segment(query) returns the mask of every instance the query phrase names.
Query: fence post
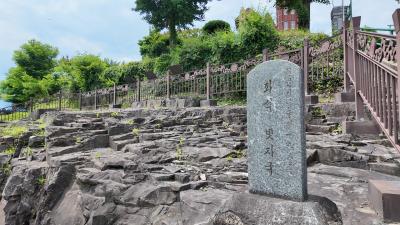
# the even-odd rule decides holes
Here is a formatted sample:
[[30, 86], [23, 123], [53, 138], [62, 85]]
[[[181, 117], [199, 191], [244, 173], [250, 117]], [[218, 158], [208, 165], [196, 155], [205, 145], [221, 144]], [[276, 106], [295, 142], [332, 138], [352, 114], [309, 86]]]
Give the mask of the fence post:
[[82, 93], [80, 90], [79, 95], [79, 109], [81, 112], [82, 108]]
[[352, 42], [353, 49], [352, 53], [353, 71], [353, 77], [355, 81], [355, 91], [356, 111], [356, 119], [359, 120], [363, 118], [364, 116], [364, 104], [362, 99], [360, 95], [359, 96], [360, 86], [360, 80], [358, 54], [357, 56], [358, 42], [357, 33], [360, 29], [360, 27], [361, 17], [353, 17], [352, 20], [353, 44]]
[[210, 93], [211, 95], [210, 84], [210, 64], [208, 61], [207, 65], [206, 78], [206, 94], [207, 100], [210, 100], [211, 96]]
[[58, 104], [58, 110], [61, 111], [62, 107], [62, 92], [60, 89], [58, 97], [59, 97], [58, 101], [59, 99]]
[[343, 67], [344, 73], [344, 92], [346, 93], [350, 91], [350, 80], [348, 72], [348, 56], [349, 58], [348, 51], [347, 41], [348, 42], [347, 36], [347, 32], [349, 32], [348, 28], [348, 24], [349, 25], [347, 21], [344, 21], [343, 30], [342, 35], [344, 36], [342, 37], [344, 52], [343, 57], [344, 55], [344, 69]]
[[117, 97], [116, 93], [117, 89], [116, 88], [116, 84], [114, 83], [113, 98], [113, 107], [116, 106], [117, 102]]
[[32, 113], [34, 109], [34, 104], [33, 99], [34, 98], [30, 97], [30, 112]]
[[268, 60], [268, 49], [263, 49], [263, 62], [269, 61]]
[[94, 110], [97, 110], [97, 86], [95, 89], [95, 93], [93, 94], [95, 94], [94, 101]]
[[141, 100], [141, 93], [140, 88], [141, 90], [141, 83], [140, 78], [139, 76], [136, 80], [137, 90], [137, 102], [140, 102]]
[[170, 99], [170, 72], [168, 69], [166, 78], [167, 80], [167, 99]]
[[[396, 35], [396, 49], [397, 55], [396, 53], [397, 69], [397, 91], [396, 89], [397, 97], [397, 101], [399, 101], [400, 95], [400, 76], [399, 78], [400, 72], [400, 23], [400, 9], [396, 9], [396, 10], [393, 14], [393, 18]], [[395, 143], [397, 144], [399, 143], [398, 132], [397, 123], [398, 125], [398, 120], [400, 116], [399, 114], [394, 113], [394, 119], [396, 128], [394, 129], [393, 134]], [[398, 104], [398, 110], [400, 110], [400, 103], [396, 103]], [[394, 109], [394, 112], [396, 112], [396, 109]], [[400, 111], [397, 112], [400, 113]]]
[[303, 64], [304, 82], [305, 94], [308, 95], [310, 95], [310, 91], [308, 86], [309, 76], [309, 40], [306, 38], [304, 41], [303, 55], [303, 59], [302, 66]]

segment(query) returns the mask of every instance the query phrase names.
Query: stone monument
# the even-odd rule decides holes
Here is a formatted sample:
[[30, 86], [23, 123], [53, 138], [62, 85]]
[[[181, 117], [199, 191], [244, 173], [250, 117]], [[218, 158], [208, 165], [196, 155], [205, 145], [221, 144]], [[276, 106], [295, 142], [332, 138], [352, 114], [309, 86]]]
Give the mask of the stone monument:
[[298, 201], [303, 201], [307, 200], [307, 173], [305, 139], [304, 114], [304, 83], [302, 71], [300, 67], [290, 62], [281, 60], [276, 60], [262, 63], [250, 72], [247, 77], [247, 97], [248, 149], [248, 165], [250, 192], [275, 197]]

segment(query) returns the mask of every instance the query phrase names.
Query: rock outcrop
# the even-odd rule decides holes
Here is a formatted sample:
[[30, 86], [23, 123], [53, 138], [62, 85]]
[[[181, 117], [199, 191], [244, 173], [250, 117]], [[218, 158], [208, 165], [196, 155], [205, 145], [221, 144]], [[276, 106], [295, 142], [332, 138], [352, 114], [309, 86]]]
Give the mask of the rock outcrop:
[[[133, 110], [106, 112], [74, 112], [54, 113], [46, 117], [49, 122], [46, 128], [45, 145], [41, 144], [43, 138], [27, 135], [25, 144], [21, 146], [21, 152], [9, 162], [12, 168], [3, 191], [2, 198], [5, 202], [5, 225], [28, 224], [45, 225], [72, 224], [81, 225], [176, 224], [208, 224], [212, 225], [235, 224], [378, 224], [382, 222], [369, 207], [367, 200], [367, 180], [373, 178], [399, 180], [399, 155], [380, 137], [359, 137], [338, 133], [340, 111], [345, 111], [346, 116], [352, 116], [346, 107], [337, 111], [329, 109], [332, 115], [322, 118], [320, 114], [310, 113], [308, 123], [314, 126], [307, 134], [309, 193], [314, 197], [300, 207], [298, 203], [274, 199], [260, 198], [248, 194], [246, 154], [247, 150], [246, 125], [246, 109], [242, 107], [218, 108], [205, 109], [195, 108], [183, 109]], [[281, 216], [282, 208], [292, 208], [292, 214]], [[328, 130], [317, 130], [317, 126], [329, 126]], [[307, 221], [311, 216], [319, 220]], [[302, 217], [301, 223], [295, 223]]]

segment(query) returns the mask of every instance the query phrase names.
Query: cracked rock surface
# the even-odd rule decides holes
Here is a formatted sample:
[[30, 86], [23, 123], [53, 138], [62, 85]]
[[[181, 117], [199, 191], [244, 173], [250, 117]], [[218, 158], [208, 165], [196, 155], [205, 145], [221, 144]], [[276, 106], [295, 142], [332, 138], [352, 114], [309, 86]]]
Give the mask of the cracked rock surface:
[[262, 198], [248, 194], [246, 111], [245, 107], [194, 108], [184, 109], [132, 110], [108, 112], [67, 112], [48, 115], [44, 147], [41, 143], [43, 138], [28, 136], [27, 142], [32, 150], [31, 157], [24, 157], [25, 148], [11, 160], [12, 172], [7, 176], [2, 174], [1, 179], [6, 179], [2, 195], [4, 210], [5, 224], [10, 225], [28, 224], [47, 225], [69, 224], [84, 225], [109, 225], [148, 224], [161, 225], [202, 224], [206, 225], [263, 224], [384, 224], [370, 207], [367, 199], [368, 179], [378, 179], [399, 180], [399, 155], [389, 146], [387, 141], [379, 137], [369, 136], [359, 137], [329, 132], [325, 129], [318, 129], [318, 126], [334, 126], [338, 118], [321, 120], [320, 115], [311, 115], [308, 123], [313, 125], [307, 134], [308, 185], [310, 200], [304, 205], [290, 201]]

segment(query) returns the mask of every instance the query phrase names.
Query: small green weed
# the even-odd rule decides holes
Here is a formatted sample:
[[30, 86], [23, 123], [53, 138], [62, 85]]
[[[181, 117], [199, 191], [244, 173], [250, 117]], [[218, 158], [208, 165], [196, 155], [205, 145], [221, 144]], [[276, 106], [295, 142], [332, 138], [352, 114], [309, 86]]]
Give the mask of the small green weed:
[[315, 117], [320, 117], [324, 115], [324, 111], [319, 107], [316, 107], [312, 109], [312, 116]]
[[233, 160], [233, 158], [230, 154], [227, 158], [226, 156], [226, 160], [229, 162], [232, 162]]
[[183, 157], [183, 152], [182, 148], [178, 145], [176, 151], [176, 156], [177, 160], [182, 161]]
[[118, 117], [119, 116], [119, 112], [112, 112], [111, 115], [111, 117]]
[[95, 157], [96, 159], [100, 159], [102, 157], [102, 153], [100, 152], [96, 152]]
[[12, 146], [12, 147], [7, 148], [5, 152], [4, 153], [9, 156], [11, 156], [15, 154], [16, 150], [16, 148]]
[[6, 127], [0, 130], [0, 135], [3, 136], [10, 136], [16, 138], [20, 137], [22, 134], [28, 131], [28, 128], [24, 126], [12, 125], [7, 127]]
[[1, 168], [2, 173], [7, 174], [5, 175], [10, 175], [12, 171], [11, 165], [8, 161], [8, 163], [3, 164]]
[[334, 134], [342, 134], [343, 132], [343, 127], [339, 124], [334, 127], [336, 128], [331, 129], [331, 131], [330, 132]]
[[83, 143], [82, 142], [82, 138], [80, 137], [76, 137], [75, 142], [77, 144]]
[[134, 125], [135, 123], [136, 122], [132, 119], [129, 120], [125, 123], [129, 125]]
[[40, 175], [37, 181], [37, 182], [40, 186], [44, 186], [46, 184], [46, 180], [47, 181], [45, 176], [41, 175], [41, 177]]
[[184, 145], [185, 139], [182, 135], [179, 140], [179, 145], [182, 146]]
[[100, 113], [97, 113], [96, 116], [98, 118], [100, 118]]
[[132, 131], [132, 134], [137, 137], [138, 135], [139, 137], [140, 131], [140, 130], [136, 128], [135, 127]]
[[31, 148], [30, 147], [26, 147], [28, 148], [25, 148], [24, 152], [24, 156], [27, 158], [31, 157], [33, 154], [33, 152]]

